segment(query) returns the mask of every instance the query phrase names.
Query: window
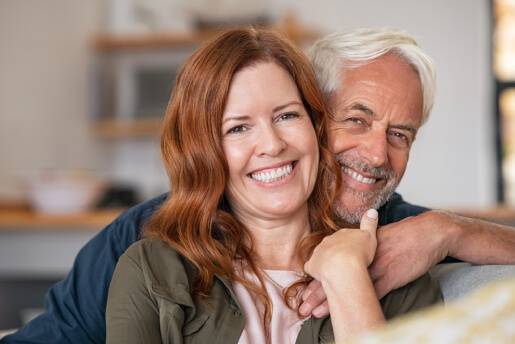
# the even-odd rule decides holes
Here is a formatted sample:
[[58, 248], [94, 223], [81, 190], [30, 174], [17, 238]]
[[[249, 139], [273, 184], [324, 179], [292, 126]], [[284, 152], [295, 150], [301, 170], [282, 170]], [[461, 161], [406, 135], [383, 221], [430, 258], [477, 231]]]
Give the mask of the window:
[[493, 68], [496, 85], [496, 109], [498, 126], [498, 157], [500, 161], [498, 192], [499, 195], [498, 200], [510, 206], [515, 206], [515, 0], [493, 0], [493, 12], [494, 16], [493, 29]]

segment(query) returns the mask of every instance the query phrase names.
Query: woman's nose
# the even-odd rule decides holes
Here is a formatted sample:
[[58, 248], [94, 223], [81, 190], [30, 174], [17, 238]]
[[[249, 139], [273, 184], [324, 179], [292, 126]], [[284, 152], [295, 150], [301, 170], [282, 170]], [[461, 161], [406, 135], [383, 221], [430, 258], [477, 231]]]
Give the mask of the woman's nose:
[[263, 155], [276, 156], [278, 155], [287, 148], [287, 144], [283, 137], [280, 129], [279, 129], [272, 126], [265, 128], [260, 132], [259, 138], [258, 136], [257, 153], [259, 155]]

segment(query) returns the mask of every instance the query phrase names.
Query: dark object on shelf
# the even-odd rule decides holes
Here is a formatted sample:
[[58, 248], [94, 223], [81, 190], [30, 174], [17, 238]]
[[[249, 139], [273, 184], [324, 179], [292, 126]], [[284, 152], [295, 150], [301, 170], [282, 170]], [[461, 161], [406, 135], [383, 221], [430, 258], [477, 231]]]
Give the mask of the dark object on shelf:
[[230, 28], [230, 27], [250, 25], [261, 26], [270, 26], [273, 22], [266, 16], [257, 16], [250, 18], [246, 17], [242, 18], [235, 18], [223, 20], [211, 19], [212, 18], [197, 17], [193, 19], [193, 28], [200, 30], [208, 30]]
[[125, 208], [133, 206], [138, 203], [136, 192], [132, 187], [126, 186], [111, 186], [106, 189], [98, 205], [98, 208]]

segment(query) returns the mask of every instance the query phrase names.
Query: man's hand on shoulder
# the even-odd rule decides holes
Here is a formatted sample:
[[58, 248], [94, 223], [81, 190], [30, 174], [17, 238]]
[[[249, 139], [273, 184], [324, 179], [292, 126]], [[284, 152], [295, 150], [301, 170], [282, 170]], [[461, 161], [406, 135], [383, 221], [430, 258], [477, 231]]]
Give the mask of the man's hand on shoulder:
[[368, 269], [378, 297], [381, 298], [391, 291], [401, 287], [421, 276], [448, 255], [450, 246], [456, 239], [457, 234], [454, 228], [454, 224], [450, 215], [444, 212], [436, 211], [428, 211], [417, 216], [406, 218], [398, 222], [383, 226], [377, 230], [378, 247], [374, 261]]
[[[388, 293], [405, 285], [426, 273], [429, 269], [448, 256], [474, 264], [515, 264], [515, 228], [469, 217], [463, 216], [450, 212], [435, 210], [431, 210], [417, 216], [406, 218], [398, 222], [383, 226], [377, 230], [377, 238], [378, 244], [375, 258], [368, 270], [379, 300]], [[300, 311], [304, 316], [313, 313], [317, 317], [323, 317], [329, 313], [326, 297], [320, 282], [314, 280], [305, 290]]]
[[[391, 291], [401, 287], [421, 276], [440, 261], [446, 257], [448, 252], [445, 244], [451, 239], [451, 218], [444, 213], [437, 211], [428, 211], [420, 215], [406, 218], [398, 222], [383, 226], [377, 230], [377, 248], [375, 258], [368, 270], [379, 300]], [[311, 314], [319, 318], [329, 314], [329, 309], [325, 293], [319, 281], [314, 280], [305, 290], [302, 297], [303, 302], [299, 310], [301, 314], [306, 316]]]

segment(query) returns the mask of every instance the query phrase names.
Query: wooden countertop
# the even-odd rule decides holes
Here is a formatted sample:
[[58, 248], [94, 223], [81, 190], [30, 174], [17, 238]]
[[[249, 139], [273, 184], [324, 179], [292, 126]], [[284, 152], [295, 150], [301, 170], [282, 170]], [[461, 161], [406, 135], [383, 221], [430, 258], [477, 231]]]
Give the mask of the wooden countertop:
[[63, 230], [69, 230], [89, 228], [97, 228], [101, 229], [107, 225], [123, 212], [123, 209], [94, 210], [83, 213], [60, 215], [36, 213], [25, 206], [10, 206], [0, 205], [0, 231], [5, 230], [21, 229], [28, 230], [48, 229]]
[[[0, 204], [0, 231], [19, 229], [28, 230], [50, 229], [61, 230], [69, 230], [89, 228], [96, 228], [101, 229], [106, 226], [122, 213], [124, 209], [112, 209], [94, 210], [83, 213], [60, 215], [36, 213], [30, 210], [27, 206], [17, 205], [4, 205]], [[515, 225], [515, 209], [504, 206], [497, 206], [497, 207], [477, 209], [453, 209], [454, 212], [468, 216], [494, 221], [494, 222], [507, 223]]]
[[502, 205], [488, 208], [466, 209], [448, 209], [454, 212], [466, 216], [488, 220], [501, 223], [515, 225], [515, 208], [510, 207]]

